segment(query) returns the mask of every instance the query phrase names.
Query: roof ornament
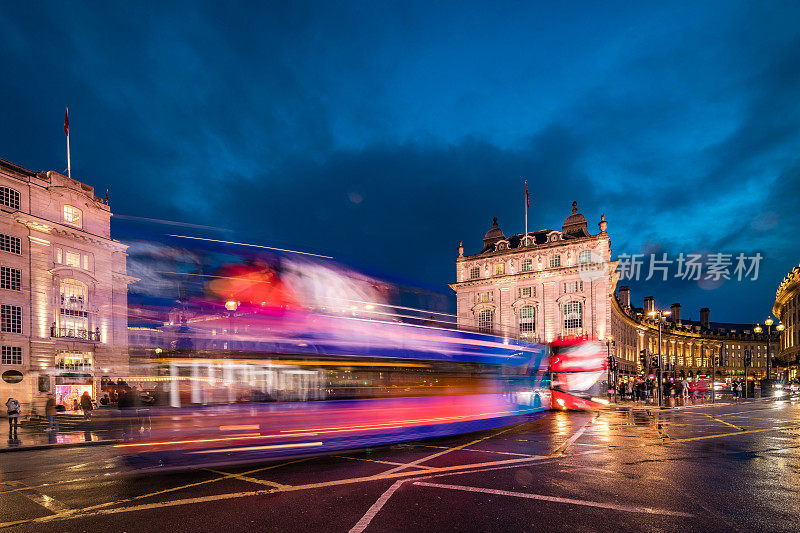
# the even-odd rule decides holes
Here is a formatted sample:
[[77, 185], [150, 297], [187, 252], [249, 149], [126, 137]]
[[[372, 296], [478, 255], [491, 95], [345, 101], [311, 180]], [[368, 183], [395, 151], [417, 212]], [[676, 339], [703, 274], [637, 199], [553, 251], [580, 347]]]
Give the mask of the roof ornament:
[[493, 217], [493, 228], [498, 228], [498, 224], [497, 219], [498, 221], [497, 217]]
[[572, 206], [572, 214], [577, 214], [578, 210], [577, 209], [577, 201], [573, 201]]
[[602, 233], [606, 233], [608, 223], [605, 218], [604, 212], [601, 216], [601, 220], [598, 224], [599, 228]]
[[458, 248], [458, 258], [463, 257], [464, 249], [463, 245], [463, 241], [459, 241]]

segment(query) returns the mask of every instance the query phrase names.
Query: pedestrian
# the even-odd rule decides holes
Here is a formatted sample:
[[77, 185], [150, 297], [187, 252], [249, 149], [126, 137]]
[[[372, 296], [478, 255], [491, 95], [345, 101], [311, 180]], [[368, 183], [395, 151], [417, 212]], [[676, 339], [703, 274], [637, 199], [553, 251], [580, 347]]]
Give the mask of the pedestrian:
[[689, 383], [686, 379], [682, 379], [682, 392], [684, 406], [688, 403], [689, 395]]
[[91, 412], [93, 409], [92, 400], [90, 395], [88, 391], [84, 391], [83, 395], [81, 397], [80, 401], [80, 405], [84, 415], [84, 420], [89, 420], [91, 416]]
[[6, 403], [7, 413], [9, 421], [9, 440], [17, 440], [18, 436], [18, 432], [19, 418], [21, 414], [21, 405], [15, 398], [9, 397]]
[[733, 390], [733, 395], [735, 400], [738, 401], [740, 393], [740, 389], [739, 382], [735, 381], [732, 388]]
[[674, 389], [675, 393], [674, 393], [676, 405], [683, 405], [682, 401], [683, 397], [683, 383], [680, 379], [674, 382]]
[[52, 393], [47, 395], [47, 400], [45, 406], [45, 413], [47, 417], [48, 421], [48, 427], [46, 431], [58, 432], [58, 423], [56, 419], [56, 403], [55, 398]]

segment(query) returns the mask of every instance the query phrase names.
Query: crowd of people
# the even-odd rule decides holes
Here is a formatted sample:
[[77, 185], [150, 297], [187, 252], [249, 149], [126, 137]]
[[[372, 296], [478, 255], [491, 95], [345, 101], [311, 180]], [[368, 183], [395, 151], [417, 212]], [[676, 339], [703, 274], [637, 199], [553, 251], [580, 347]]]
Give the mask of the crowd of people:
[[[684, 378], [674, 379], [670, 378], [664, 381], [664, 396], [667, 402], [677, 405], [683, 405], [709, 399], [711, 392], [709, 380], [705, 379], [697, 379], [691, 380]], [[639, 377], [619, 381], [615, 390], [618, 400], [625, 400], [646, 403], [658, 403], [658, 379]], [[745, 396], [745, 381], [736, 379], [725, 385], [725, 390], [717, 394], [730, 394], [735, 400]], [[752, 386], [748, 395], [752, 396]]]

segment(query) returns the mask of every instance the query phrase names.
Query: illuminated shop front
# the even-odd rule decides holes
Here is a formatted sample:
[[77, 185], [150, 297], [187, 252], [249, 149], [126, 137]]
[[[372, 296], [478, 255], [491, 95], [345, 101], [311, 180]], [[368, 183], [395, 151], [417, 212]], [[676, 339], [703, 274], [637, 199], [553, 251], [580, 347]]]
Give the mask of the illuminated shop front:
[[93, 373], [93, 358], [91, 352], [64, 350], [57, 350], [55, 361], [55, 397], [57, 405], [63, 405], [67, 411], [75, 410], [80, 404], [80, 397], [87, 391], [94, 400], [95, 396]]

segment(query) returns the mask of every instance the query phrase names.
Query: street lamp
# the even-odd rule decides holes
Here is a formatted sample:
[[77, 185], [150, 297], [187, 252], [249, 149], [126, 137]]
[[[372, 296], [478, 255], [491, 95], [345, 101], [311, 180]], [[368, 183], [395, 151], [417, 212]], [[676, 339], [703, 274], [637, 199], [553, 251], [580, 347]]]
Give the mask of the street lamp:
[[663, 366], [664, 364], [662, 356], [662, 319], [667, 316], [670, 315], [671, 311], [661, 310], [653, 310], [648, 313], [651, 317], [658, 316], [658, 351], [659, 389], [658, 387], [659, 395], [659, 406], [662, 407], [664, 403], [663, 400]]
[[612, 358], [611, 351], [611, 346], [614, 345], [613, 336], [609, 335], [606, 339], [607, 349], [607, 357], [608, 365], [607, 380], [609, 385], [613, 390], [613, 401], [616, 402], [617, 377], [616, 369], [614, 366], [614, 362]]
[[[770, 349], [772, 325], [775, 323], [770, 315], [765, 321], [767, 328], [767, 373], [766, 377], [769, 382], [772, 378], [771, 374], [772, 362], [771, 349]], [[779, 321], [775, 328], [778, 333], [782, 332], [786, 327]], [[758, 334], [763, 333], [763, 328], [761, 328], [760, 324], [757, 324], [753, 331]]]

